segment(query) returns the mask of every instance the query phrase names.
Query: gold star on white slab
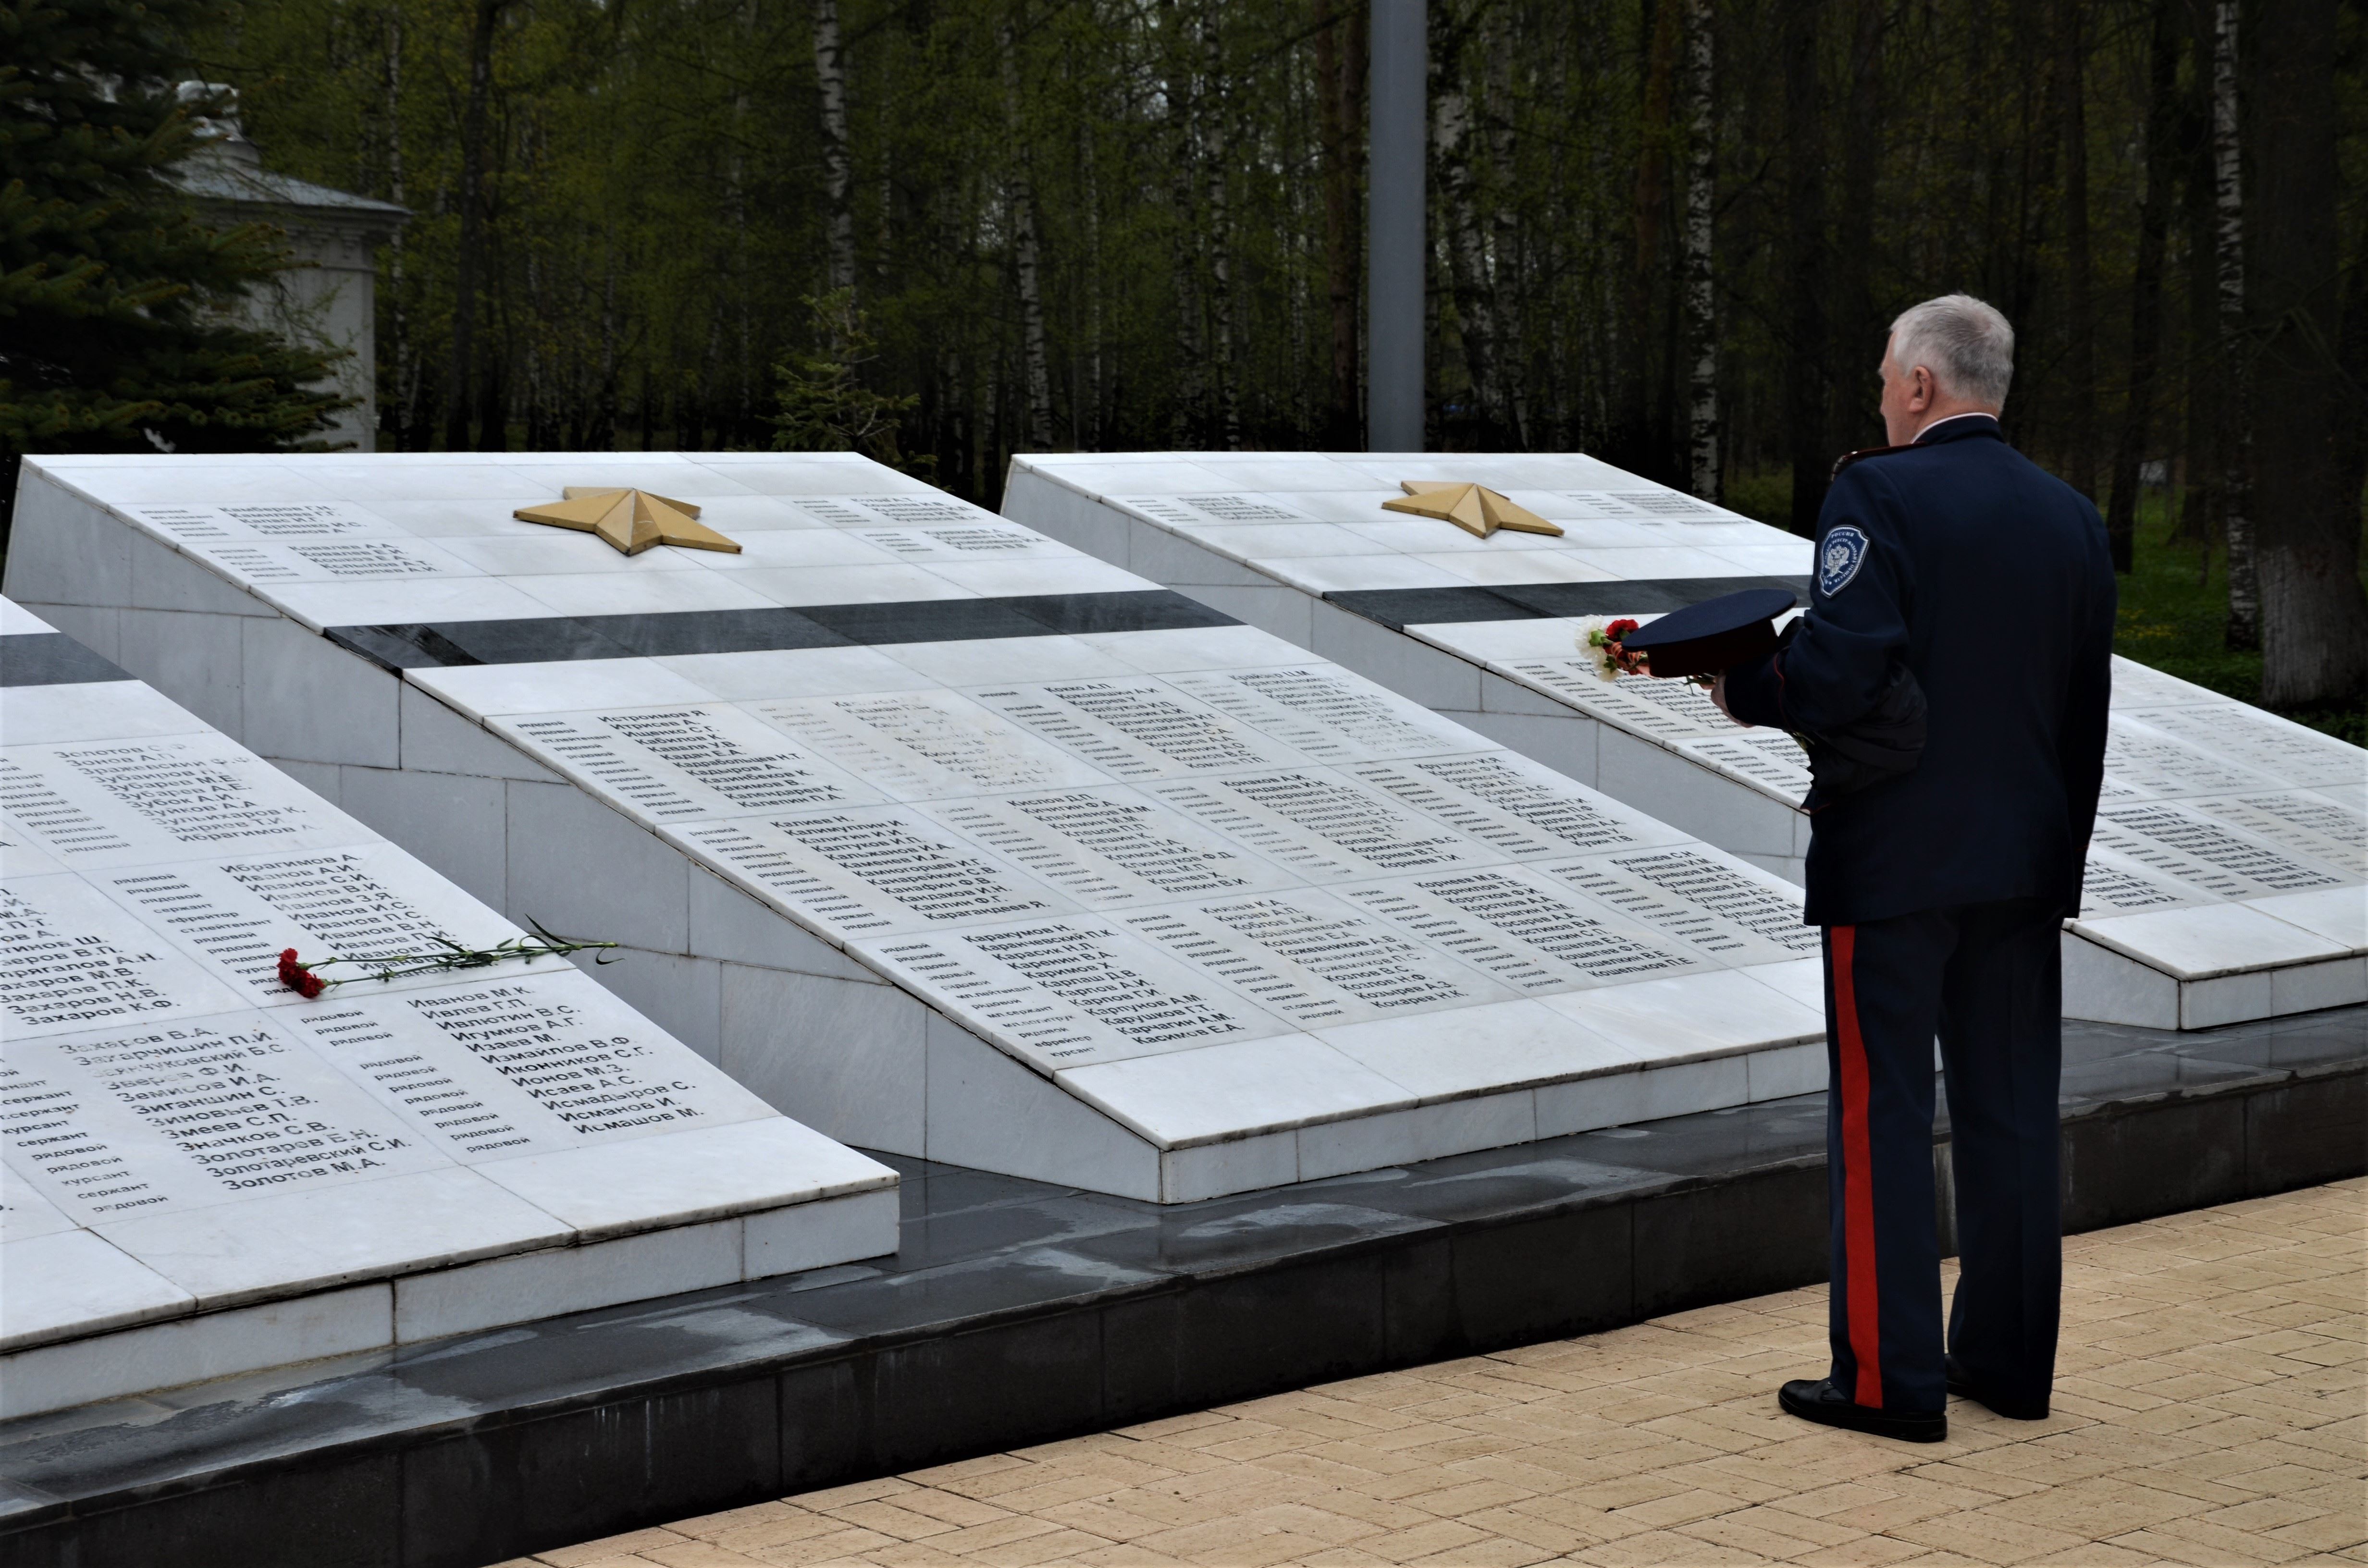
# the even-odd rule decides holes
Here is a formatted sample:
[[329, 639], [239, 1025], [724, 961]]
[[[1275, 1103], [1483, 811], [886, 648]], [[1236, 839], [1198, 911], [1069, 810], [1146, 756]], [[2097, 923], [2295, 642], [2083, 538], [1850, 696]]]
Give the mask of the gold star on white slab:
[[561, 504], [516, 509], [512, 516], [522, 521], [594, 533], [622, 553], [632, 556], [659, 544], [738, 553], [742, 546], [698, 522], [700, 507], [635, 489], [565, 486]]
[[1407, 497], [1382, 502], [1383, 508], [1447, 521], [1484, 540], [1500, 528], [1558, 537], [1565, 532], [1560, 527], [1515, 504], [1499, 493], [1468, 482], [1400, 481]]

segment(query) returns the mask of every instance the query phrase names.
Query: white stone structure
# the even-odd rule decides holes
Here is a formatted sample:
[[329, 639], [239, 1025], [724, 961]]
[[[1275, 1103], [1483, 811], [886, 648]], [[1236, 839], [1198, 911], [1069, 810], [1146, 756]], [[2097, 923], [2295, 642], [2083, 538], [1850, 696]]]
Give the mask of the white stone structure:
[[[1013, 460], [1005, 515], [1326, 656], [1559, 771], [1795, 881], [1808, 844], [1805, 758], [1783, 733], [1732, 725], [1691, 686], [1638, 676], [1604, 683], [1577, 644], [1589, 619], [1654, 614], [1759, 581], [1806, 589], [1808, 542], [1579, 455], [1197, 453], [1029, 455]], [[2066, 1009], [2072, 1016], [2166, 1028], [2196, 1028], [2368, 999], [2368, 759], [2357, 747], [2118, 658], [2113, 731], [2084, 915], [2066, 933]], [[1480, 482], [1564, 528], [1563, 538], [1501, 531], [1485, 541], [1445, 523], [1382, 510], [1407, 478]]]
[[176, 180], [217, 228], [258, 222], [279, 229], [299, 266], [278, 274], [243, 301], [243, 312], [252, 324], [292, 340], [352, 354], [337, 365], [332, 385], [340, 395], [356, 400], [319, 437], [332, 445], [350, 442], [358, 451], [373, 451], [378, 421], [375, 335], [376, 251], [409, 219], [407, 209], [266, 170], [256, 145], [245, 138], [234, 118], [205, 122], [208, 141], [173, 170]]
[[309, 1001], [279, 982], [275, 956], [285, 946], [310, 959], [495, 945], [523, 933], [480, 902], [215, 730], [9, 602], [0, 601], [0, 1369], [1, 1417], [880, 1256], [898, 1245], [894, 1172], [785, 1119], [555, 956], [334, 986]]
[[[1286, 643], [851, 454], [513, 454], [28, 460], [8, 574], [13, 591], [517, 919], [621, 938], [633, 953], [599, 978], [779, 1108], [848, 1143], [1171, 1202], [1804, 1091], [1823, 1079], [1818, 970], [1793, 888]], [[599, 483], [692, 501], [742, 554], [660, 547], [626, 558], [595, 537], [512, 521], [511, 511]]]

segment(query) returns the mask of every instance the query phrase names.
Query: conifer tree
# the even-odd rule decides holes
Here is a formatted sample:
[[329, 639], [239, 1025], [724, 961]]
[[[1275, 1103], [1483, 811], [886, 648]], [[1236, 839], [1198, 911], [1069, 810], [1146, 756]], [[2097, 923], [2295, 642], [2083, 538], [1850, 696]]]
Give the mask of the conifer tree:
[[0, 550], [23, 454], [43, 451], [213, 451], [287, 449], [320, 429], [343, 401], [318, 387], [336, 358], [244, 324], [231, 313], [244, 290], [290, 264], [265, 225], [208, 228], [172, 180], [173, 168], [200, 147], [195, 119], [223, 107], [207, 97], [181, 103], [176, 84], [193, 74], [188, 40], [214, 17], [219, 0], [0, 0]]

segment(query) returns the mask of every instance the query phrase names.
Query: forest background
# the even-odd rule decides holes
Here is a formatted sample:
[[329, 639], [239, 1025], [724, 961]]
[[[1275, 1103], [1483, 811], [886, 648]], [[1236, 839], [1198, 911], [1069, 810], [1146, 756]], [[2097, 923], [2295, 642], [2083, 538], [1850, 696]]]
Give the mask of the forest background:
[[[379, 336], [381, 450], [857, 445], [991, 507], [1016, 449], [1360, 447], [1366, 6], [1335, 0], [235, 0], [196, 41], [201, 74], [230, 85], [270, 167], [405, 205], [416, 216], [382, 255]], [[1432, 0], [1429, 443], [1439, 449], [1577, 449], [1808, 533], [1835, 454], [1881, 441], [1874, 371], [1889, 317], [1918, 298], [1961, 289], [1998, 304], [2021, 334], [2009, 435], [2104, 507], [2133, 590], [2123, 640], [2170, 639], [2169, 666], [2251, 697], [2262, 690], [2256, 538], [2306, 534], [2322, 564], [2316, 594], [2273, 581], [2269, 699], [2351, 732], [2368, 666], [2368, 613], [2357, 590], [2368, 385], [2368, 16], [2349, 0]]]

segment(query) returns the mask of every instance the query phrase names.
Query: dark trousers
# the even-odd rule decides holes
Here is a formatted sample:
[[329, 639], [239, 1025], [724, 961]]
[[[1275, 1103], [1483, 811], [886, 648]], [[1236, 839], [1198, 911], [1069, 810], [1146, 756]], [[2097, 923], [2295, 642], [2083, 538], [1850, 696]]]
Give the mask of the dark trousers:
[[1947, 1346], [1976, 1383], [2005, 1397], [2044, 1403], [2052, 1384], [2061, 1285], [2057, 1108], [2060, 1053], [2059, 908], [2050, 901], [2021, 900], [1949, 907], [1824, 931], [1828, 1027], [1832, 1380], [1859, 1404], [1908, 1412], [1941, 1411], [1945, 1400], [1932, 1140], [1934, 1108], [1933, 1041], [1938, 1035], [1947, 1084], [1961, 1275], [1948, 1324]]

